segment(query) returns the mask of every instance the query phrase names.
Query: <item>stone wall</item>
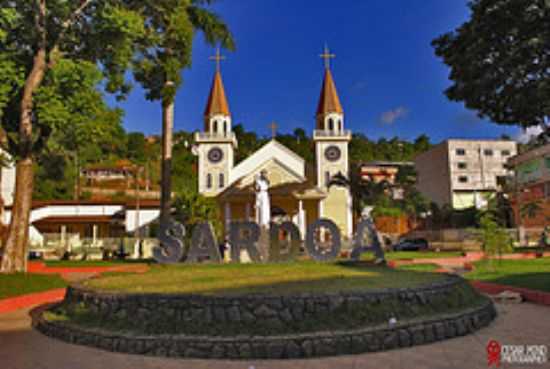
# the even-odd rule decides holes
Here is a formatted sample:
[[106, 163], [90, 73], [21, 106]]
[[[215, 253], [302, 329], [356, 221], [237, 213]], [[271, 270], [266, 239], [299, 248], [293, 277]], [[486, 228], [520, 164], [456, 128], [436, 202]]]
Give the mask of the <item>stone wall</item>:
[[[129, 320], [133, 327], [147, 333], [188, 333], [223, 334], [232, 326], [239, 328], [249, 327], [253, 331], [276, 333], [284, 333], [294, 330], [297, 322], [325, 320], [329, 314], [332, 319], [354, 315], [372, 325], [385, 322], [393, 316], [399, 320], [414, 318], [429, 307], [429, 313], [442, 313], [452, 309], [461, 309], [472, 306], [470, 301], [461, 301], [456, 297], [457, 289], [472, 290], [467, 281], [450, 274], [446, 279], [416, 288], [389, 289], [317, 294], [298, 294], [290, 296], [268, 296], [264, 295], [224, 296], [170, 294], [131, 294], [98, 292], [78, 286], [69, 286], [63, 305], [69, 308], [76, 306], [86, 309], [101, 321], [118, 322]], [[199, 321], [198, 332], [192, 329]], [[448, 300], [454, 301], [454, 306], [448, 306]], [[216, 326], [221, 326], [221, 332], [215, 332]], [[383, 309], [391, 305], [396, 309]], [[206, 327], [213, 327], [210, 331]]]
[[116, 352], [171, 357], [201, 358], [260, 359], [301, 358], [362, 353], [400, 348], [429, 343], [468, 334], [488, 325], [497, 316], [491, 300], [486, 300], [484, 304], [472, 309], [467, 309], [458, 313], [441, 315], [422, 321], [415, 320], [393, 326], [383, 325], [355, 330], [322, 332], [292, 335], [255, 337], [251, 336], [217, 337], [181, 335], [169, 335], [143, 336], [100, 331], [96, 329], [87, 330], [58, 321], [49, 321], [44, 318], [42, 307], [31, 312], [34, 327], [46, 335], [60, 339], [67, 342], [95, 347]]

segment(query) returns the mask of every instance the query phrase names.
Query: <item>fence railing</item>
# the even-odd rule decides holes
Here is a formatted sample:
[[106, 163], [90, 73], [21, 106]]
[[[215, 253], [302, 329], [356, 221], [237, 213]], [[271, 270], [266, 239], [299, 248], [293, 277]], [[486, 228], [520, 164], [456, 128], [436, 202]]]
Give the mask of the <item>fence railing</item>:
[[35, 255], [47, 259], [59, 259], [66, 257], [73, 259], [103, 259], [123, 255], [128, 258], [152, 258], [152, 249], [159, 244], [158, 239], [154, 238], [139, 238], [129, 237], [107, 238], [82, 238], [77, 234], [44, 234], [44, 242], [40, 245], [30, 245], [29, 251]]

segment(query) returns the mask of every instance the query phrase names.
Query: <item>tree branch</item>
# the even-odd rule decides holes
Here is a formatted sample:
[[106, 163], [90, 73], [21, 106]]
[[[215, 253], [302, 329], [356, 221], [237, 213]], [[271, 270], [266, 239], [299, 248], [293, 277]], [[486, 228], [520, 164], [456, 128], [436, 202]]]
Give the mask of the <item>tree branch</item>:
[[68, 18], [63, 22], [61, 26], [61, 30], [58, 37], [49, 53], [48, 59], [49, 59], [48, 66], [49, 70], [55, 66], [57, 60], [55, 56], [59, 51], [61, 42], [65, 36], [69, 28], [74, 25], [78, 18], [83, 12], [94, 0], [83, 0], [78, 8], [74, 10]]

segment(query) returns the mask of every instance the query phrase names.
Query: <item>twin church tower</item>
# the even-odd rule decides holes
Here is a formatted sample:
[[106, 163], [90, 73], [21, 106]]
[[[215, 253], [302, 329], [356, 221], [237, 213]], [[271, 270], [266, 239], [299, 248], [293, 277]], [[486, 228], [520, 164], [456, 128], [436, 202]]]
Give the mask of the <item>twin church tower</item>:
[[219, 63], [222, 58], [218, 50], [213, 59], [217, 62], [216, 70], [204, 114], [204, 129], [195, 136], [198, 158], [198, 189], [201, 194], [218, 199], [226, 225], [232, 220], [255, 220], [253, 183], [256, 175], [262, 171], [266, 172], [270, 183], [269, 193], [271, 198], [272, 216], [275, 220], [278, 217], [295, 222], [303, 235], [308, 224], [320, 217], [328, 218], [334, 221], [342, 231], [342, 235], [350, 236], [352, 232], [352, 200], [348, 189], [340, 186], [329, 186], [331, 179], [336, 175], [348, 177], [349, 173], [348, 144], [351, 139], [351, 132], [344, 129], [344, 114], [332, 75], [329, 62], [333, 56], [326, 47], [321, 57], [325, 59], [324, 77], [316, 113], [316, 126], [313, 132], [313, 139], [315, 147], [315, 163], [306, 163], [300, 156], [273, 139], [257, 151], [235, 166], [234, 161], [234, 152], [239, 144], [232, 129], [232, 118], [222, 80]]

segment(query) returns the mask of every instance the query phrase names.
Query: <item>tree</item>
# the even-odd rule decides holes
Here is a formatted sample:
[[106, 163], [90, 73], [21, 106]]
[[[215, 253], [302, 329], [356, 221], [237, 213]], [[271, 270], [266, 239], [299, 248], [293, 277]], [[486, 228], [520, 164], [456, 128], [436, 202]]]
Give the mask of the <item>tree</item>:
[[103, 73], [107, 78], [106, 89], [110, 92], [118, 92], [120, 98], [129, 88], [124, 79], [124, 73], [130, 63], [136, 40], [143, 36], [143, 21], [139, 13], [129, 8], [125, 0], [106, 0], [102, 1], [86, 0], [77, 1], [41, 0], [24, 1], [0, 0], [0, 76], [6, 83], [0, 90], [0, 118], [9, 138], [9, 150], [16, 160], [16, 183], [14, 203], [1, 266], [2, 272], [25, 271], [30, 210], [32, 199], [35, 156], [43, 148], [51, 130], [46, 124], [42, 124], [35, 108], [35, 96], [47, 76], [61, 59], [74, 60], [86, 60], [94, 64], [101, 64]]
[[547, 0], [474, 0], [469, 3], [471, 18], [455, 30], [439, 37], [432, 42], [436, 53], [451, 69], [450, 78], [454, 83], [444, 92], [449, 99], [455, 101], [463, 101], [466, 107], [477, 111], [480, 118], [488, 118], [499, 124], [520, 125], [525, 128], [532, 126], [539, 126], [546, 128], [549, 123], [550, 108], [550, 4]]
[[161, 211], [160, 220], [162, 225], [170, 215], [172, 143], [172, 137], [174, 114], [174, 102], [176, 93], [182, 82], [181, 71], [191, 66], [192, 46], [196, 31], [202, 32], [207, 43], [214, 45], [220, 43], [224, 48], [234, 49], [234, 42], [226, 24], [214, 13], [204, 8], [213, 2], [213, 0], [143, 0], [141, 10], [146, 18], [146, 37], [134, 66], [136, 80], [141, 83], [146, 92], [146, 98], [153, 101], [160, 101], [162, 106], [162, 153], [161, 176]]
[[146, 154], [146, 146], [145, 137], [142, 132], [132, 132], [127, 135], [127, 155], [128, 159], [138, 163], [145, 163], [147, 155]]

